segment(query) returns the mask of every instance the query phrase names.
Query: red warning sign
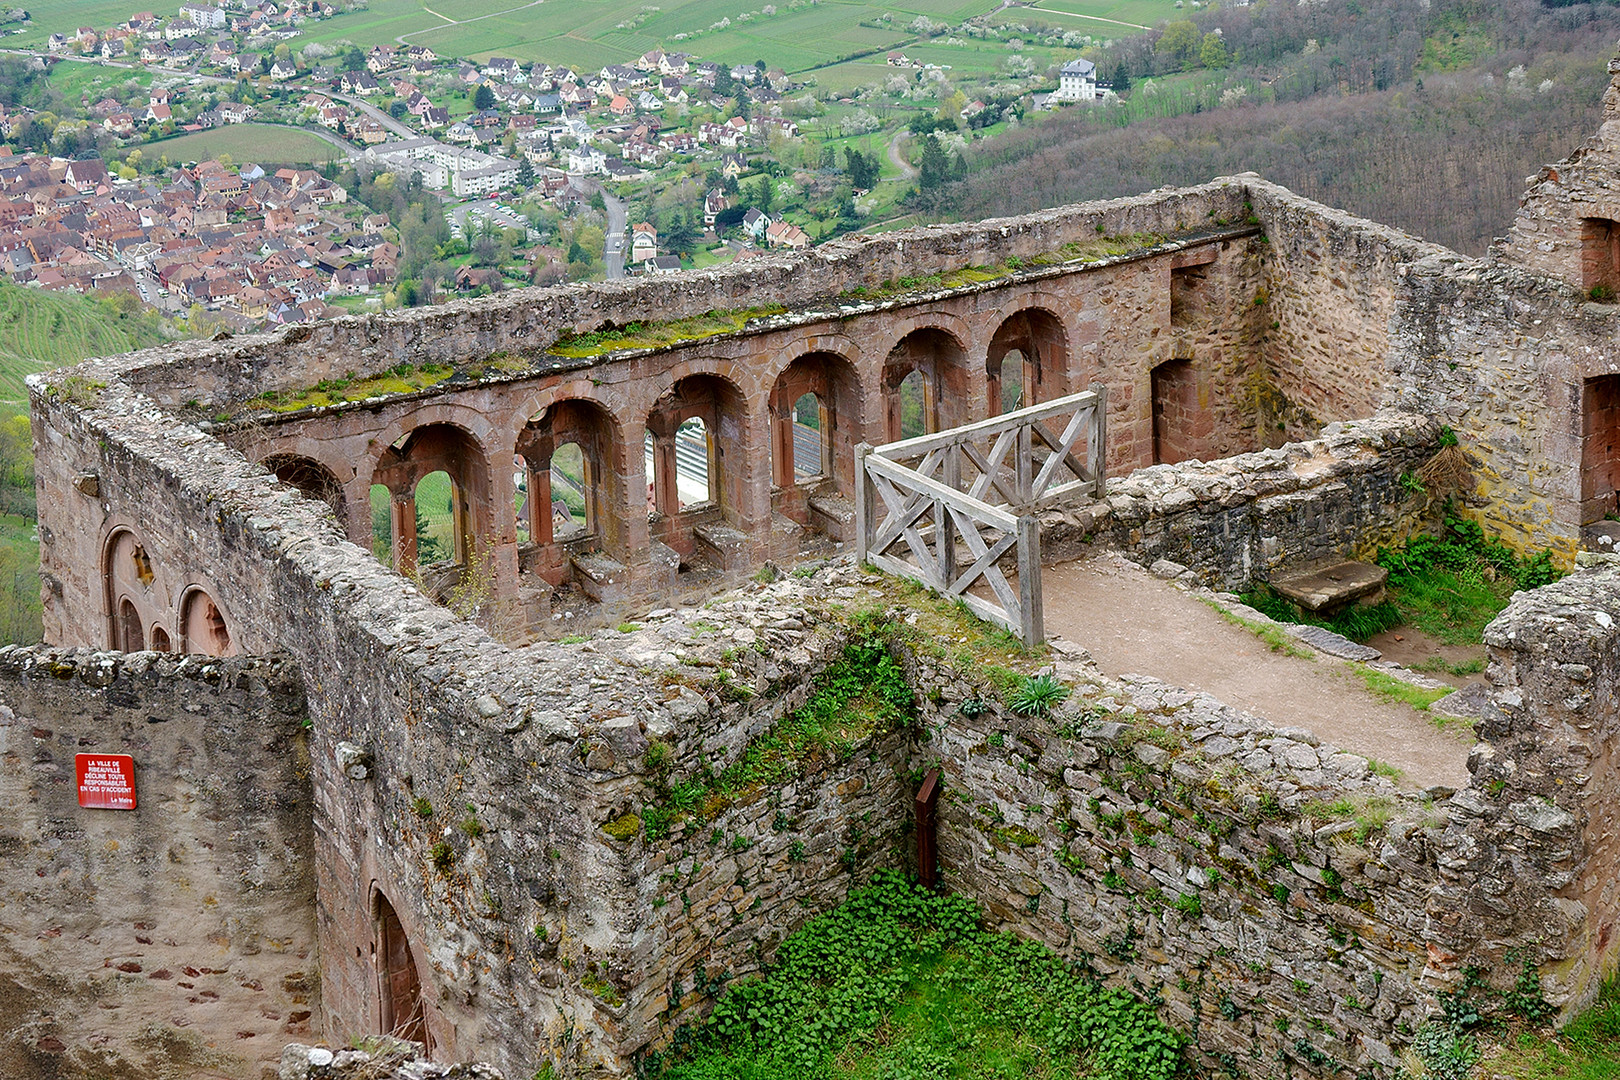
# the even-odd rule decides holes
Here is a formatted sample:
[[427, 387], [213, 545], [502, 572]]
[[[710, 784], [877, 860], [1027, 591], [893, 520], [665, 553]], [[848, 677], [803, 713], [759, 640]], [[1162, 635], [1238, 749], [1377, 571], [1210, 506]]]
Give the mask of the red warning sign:
[[92, 754], [76, 754], [76, 769], [79, 805], [84, 808], [132, 810], [136, 809], [135, 768], [133, 757], [126, 755]]

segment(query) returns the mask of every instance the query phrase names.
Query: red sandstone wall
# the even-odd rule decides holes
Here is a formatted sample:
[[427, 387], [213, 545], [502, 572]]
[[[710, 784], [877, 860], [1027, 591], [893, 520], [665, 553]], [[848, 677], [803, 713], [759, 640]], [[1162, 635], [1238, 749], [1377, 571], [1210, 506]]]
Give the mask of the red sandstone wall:
[[[256, 1080], [279, 1059], [282, 1046], [318, 1026], [319, 980], [314, 905], [311, 787], [301, 685], [286, 662], [244, 658], [225, 661], [14, 648], [0, 654], [0, 905], [0, 1071], [9, 1080], [79, 1076], [205, 1075]], [[132, 811], [83, 809], [78, 805], [74, 763], [77, 753], [122, 753], [135, 758], [137, 807]]]

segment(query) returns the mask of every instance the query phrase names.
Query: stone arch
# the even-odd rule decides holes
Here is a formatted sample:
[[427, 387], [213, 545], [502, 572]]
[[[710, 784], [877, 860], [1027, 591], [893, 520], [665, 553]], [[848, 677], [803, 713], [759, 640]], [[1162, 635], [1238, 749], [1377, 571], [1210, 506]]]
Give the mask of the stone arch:
[[173, 651], [170, 637], [166, 629], [159, 625], [154, 625], [151, 629], [149, 646], [152, 651], [165, 652]]
[[187, 589], [181, 600], [179, 627], [181, 652], [214, 656], [233, 656], [239, 651], [230, 623], [214, 597], [198, 585]]
[[552, 458], [558, 448], [575, 443], [581, 451], [583, 475], [578, 478], [586, 512], [586, 529], [608, 553], [621, 556], [627, 544], [626, 515], [632, 500], [625, 486], [629, 471], [621, 425], [602, 403], [584, 396], [555, 399], [532, 416], [515, 441], [514, 454], [524, 462], [532, 543], [543, 545], [553, 543], [552, 510], [555, 499]]
[[419, 968], [410, 939], [396, 910], [381, 889], [374, 886], [372, 903], [375, 938], [372, 947], [378, 982], [379, 1034], [423, 1043], [430, 1053], [435, 1045], [428, 1024]]
[[[713, 507], [728, 515], [734, 515], [742, 505], [743, 456], [748, 442], [746, 396], [735, 381], [715, 372], [699, 371], [679, 377], [655, 400], [647, 415], [646, 429], [650, 436], [653, 465], [651, 480], [651, 505], [656, 512], [667, 518], [679, 513], [677, 435], [682, 424], [693, 418], [701, 420], [707, 432], [706, 445], [700, 451]], [[688, 454], [686, 467], [695, 471], [700, 461], [696, 455]]]
[[[798, 356], [778, 375], [769, 398], [773, 485], [784, 490], [796, 486], [800, 469], [798, 446], [808, 439], [816, 441], [819, 451], [818, 479], [833, 481], [839, 491], [853, 491], [853, 449], [862, 425], [861, 390], [856, 366], [844, 355], [817, 349]], [[813, 425], [793, 416], [794, 405], [808, 393], [817, 398], [819, 413]]]
[[491, 504], [491, 470], [485, 449], [473, 432], [455, 423], [430, 422], [412, 428], [382, 451], [373, 470], [372, 482], [388, 488], [392, 505], [392, 540], [394, 568], [409, 577], [416, 571], [418, 559], [416, 485], [427, 475], [441, 471], [449, 475], [452, 487], [452, 550], [449, 562], [465, 568], [471, 553], [496, 540], [497, 523]]
[[277, 479], [297, 489], [306, 496], [329, 506], [340, 522], [346, 522], [343, 486], [332, 469], [316, 459], [292, 453], [273, 453], [259, 463], [274, 474]]
[[884, 404], [885, 436], [890, 442], [901, 438], [903, 406], [902, 386], [914, 372], [921, 376], [921, 406], [923, 431], [931, 432], [964, 424], [973, 419], [969, 402], [972, 378], [968, 369], [965, 339], [942, 327], [930, 324], [917, 327], [900, 338], [885, 357], [880, 382]]
[[1070, 392], [1068, 336], [1060, 317], [1047, 307], [1032, 304], [1010, 314], [1000, 323], [991, 338], [986, 357], [987, 405], [990, 416], [1001, 414], [1004, 403], [1003, 387], [1009, 376], [1003, 365], [1014, 359], [1021, 365], [1018, 374], [1023, 393], [1021, 408], [1058, 398]]
[[148, 630], [165, 612], [163, 592], [145, 542], [132, 528], [119, 527], [110, 534], [104, 548], [102, 567], [103, 586], [108, 623], [108, 647], [125, 651], [139, 651], [146, 648]]

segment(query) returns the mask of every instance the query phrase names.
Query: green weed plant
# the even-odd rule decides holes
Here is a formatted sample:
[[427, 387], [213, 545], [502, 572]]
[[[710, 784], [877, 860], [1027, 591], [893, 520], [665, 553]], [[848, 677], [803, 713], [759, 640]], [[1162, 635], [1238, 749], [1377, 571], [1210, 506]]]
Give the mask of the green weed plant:
[[1106, 990], [1041, 944], [982, 929], [979, 907], [966, 897], [936, 895], [883, 869], [845, 904], [810, 921], [780, 946], [776, 965], [763, 978], [731, 987], [703, 1025], [681, 1030], [667, 1052], [651, 1054], [642, 1064], [643, 1075], [664, 1080], [869, 1080], [906, 1077], [1076, 1077], [1091, 1080], [1169, 1080], [1181, 1071], [1180, 1037], [1161, 1022], [1149, 1005], [1120, 989]]

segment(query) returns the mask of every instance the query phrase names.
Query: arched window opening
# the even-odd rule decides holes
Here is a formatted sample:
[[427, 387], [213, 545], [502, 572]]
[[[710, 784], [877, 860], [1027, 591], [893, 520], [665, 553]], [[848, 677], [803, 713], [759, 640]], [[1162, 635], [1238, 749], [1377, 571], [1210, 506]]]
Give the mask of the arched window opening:
[[513, 462], [514, 517], [517, 543], [522, 544], [533, 542], [535, 534], [532, 522], [533, 508], [531, 504], [527, 463], [521, 455], [515, 455]]
[[216, 656], [234, 655], [236, 649], [230, 630], [223, 614], [214, 599], [202, 589], [193, 589], [186, 596], [182, 609], [181, 628], [182, 646], [183, 652]]
[[143, 628], [139, 614], [131, 599], [124, 598], [118, 608], [118, 633], [117, 648], [125, 652], [142, 651], [145, 647]]
[[459, 539], [464, 535], [463, 521], [460, 511], [461, 498], [458, 487], [447, 472], [435, 471], [424, 476], [415, 484], [414, 493], [418, 565], [423, 567], [440, 562], [461, 562], [465, 559]]
[[314, 459], [295, 455], [273, 455], [263, 460], [262, 464], [273, 472], [279, 480], [297, 489], [307, 497], [325, 504], [342, 520], [343, 510], [343, 487], [330, 470]]
[[999, 414], [1011, 413], [1032, 403], [1025, 401], [1026, 366], [1028, 359], [1021, 350], [1011, 349], [1001, 359], [998, 368], [990, 373], [992, 398], [999, 402]]
[[907, 333], [889, 352], [883, 365], [882, 384], [886, 410], [885, 433], [890, 442], [965, 424], [975, 419], [971, 373], [967, 367], [965, 349], [952, 333], [937, 327], [923, 327]]
[[379, 561], [392, 568], [394, 563], [393, 499], [389, 489], [384, 484], [374, 484], [369, 487], [372, 527], [372, 551]]
[[371, 476], [373, 483], [385, 485], [391, 495], [390, 528], [394, 570], [414, 578], [419, 568], [441, 562], [445, 580], [453, 579], [450, 568], [467, 567], [469, 552], [497, 536], [489, 497], [491, 464], [480, 445], [466, 430], [448, 423], [429, 423], [413, 430], [381, 454]]
[[553, 450], [550, 462], [551, 498], [549, 508], [535, 507], [537, 512], [549, 512], [552, 521], [553, 537], [557, 540], [573, 539], [593, 531], [596, 523], [591, 497], [594, 486], [591, 462], [577, 442], [568, 442]]
[[[771, 481], [778, 494], [772, 499], [775, 511], [802, 522], [807, 521], [808, 506], [804, 498], [834, 496], [853, 482], [853, 448], [861, 430], [862, 401], [859, 377], [852, 363], [839, 354], [814, 350], [794, 359], [777, 377], [768, 401], [770, 421]], [[814, 489], [814, 495], [797, 496], [789, 490], [802, 484]]]
[[[622, 551], [625, 537], [624, 511], [633, 501], [623, 491], [620, 437], [617, 421], [602, 405], [589, 399], [569, 398], [552, 403], [529, 420], [516, 445], [519, 466], [524, 473], [522, 493], [526, 514], [529, 541], [537, 545], [566, 544], [570, 552], [579, 553], [588, 548], [610, 554]], [[557, 552], [544, 557], [555, 560]]]
[[650, 519], [659, 513], [658, 497], [659, 483], [663, 476], [663, 464], [659, 459], [658, 444], [654, 434], [650, 429], [644, 429], [644, 444], [645, 476], [647, 480], [647, 512]]
[[899, 439], [908, 439], [938, 430], [932, 390], [923, 372], [914, 370], [903, 379], [897, 389], [900, 406]]
[[172, 651], [172, 645], [168, 634], [163, 628], [154, 626], [151, 633], [150, 647], [153, 651], [164, 652]]
[[825, 435], [823, 427], [823, 406], [816, 393], [805, 393], [794, 403], [791, 418], [792, 429], [794, 474], [796, 480], [820, 477], [825, 474]]
[[708, 505], [714, 500], [710, 481], [714, 451], [712, 433], [701, 417], [691, 417], [680, 424], [675, 439], [676, 487], [681, 511]]
[[1007, 317], [992, 336], [986, 359], [988, 407], [993, 414], [1004, 414], [1018, 408], [1027, 408], [1062, 396], [1074, 389], [1068, 367], [1067, 335], [1059, 318], [1045, 308], [1026, 308]]

